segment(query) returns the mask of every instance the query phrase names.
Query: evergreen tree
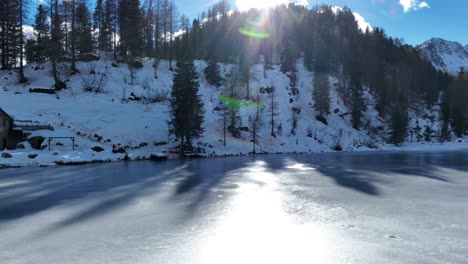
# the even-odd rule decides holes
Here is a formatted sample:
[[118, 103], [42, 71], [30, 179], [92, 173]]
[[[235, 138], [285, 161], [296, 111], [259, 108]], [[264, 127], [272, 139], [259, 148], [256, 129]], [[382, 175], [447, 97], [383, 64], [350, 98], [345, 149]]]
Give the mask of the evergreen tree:
[[195, 66], [192, 60], [188, 59], [189, 60], [181, 60], [177, 61], [177, 67], [174, 76], [171, 97], [171, 128], [170, 133], [174, 135], [181, 140], [180, 149], [180, 155], [183, 156], [186, 151], [193, 151], [192, 138], [198, 138], [203, 133], [203, 129], [202, 125], [204, 116], [203, 104], [198, 92], [199, 87], [198, 78], [198, 74], [196, 71]]
[[222, 79], [220, 75], [220, 68], [217, 62], [212, 59], [210, 59], [207, 66], [204, 70], [205, 77], [206, 79], [209, 84], [214, 86], [219, 87], [222, 85]]
[[50, 39], [50, 26], [48, 20], [47, 11], [43, 5], [38, 5], [37, 12], [35, 17], [34, 28], [35, 32], [34, 33], [36, 38], [34, 52], [34, 62], [43, 63], [48, 57], [48, 46]]
[[269, 95], [268, 110], [269, 115], [270, 119], [270, 123], [269, 121], [271, 131], [270, 133], [272, 137], [276, 137], [275, 129], [277, 124], [275, 118], [278, 115], [277, 110], [278, 104], [276, 100], [276, 90], [274, 86], [270, 87], [271, 91]]
[[292, 48], [289, 40], [288, 40], [286, 41], [285, 42], [284, 47], [281, 52], [280, 61], [281, 61], [281, 65], [280, 69], [284, 74], [297, 71], [296, 62], [296, 56], [293, 48]]
[[49, 47], [49, 55], [51, 59], [52, 65], [52, 73], [54, 80], [54, 86], [56, 90], [60, 90], [66, 87], [65, 83], [60, 80], [57, 68], [57, 62], [59, 58], [62, 54], [62, 48], [61, 43], [63, 35], [61, 28], [61, 18], [59, 13], [58, 4], [58, 0], [51, 0], [51, 6], [50, 10], [51, 14], [51, 37]]
[[104, 46], [106, 35], [105, 21], [106, 11], [103, 2], [103, 0], [96, 0], [96, 2], [93, 14], [93, 28], [97, 35], [97, 43], [98, 43], [97, 47], [99, 52], [101, 52], [105, 50]]
[[358, 130], [360, 129], [362, 122], [362, 112], [366, 110], [366, 107], [364, 101], [362, 97], [363, 90], [361, 80], [360, 74], [357, 69], [356, 69], [352, 71], [351, 78], [351, 88], [352, 92], [351, 97], [351, 114], [353, 127]]
[[225, 107], [227, 108], [228, 124], [228, 130], [234, 138], [240, 138], [240, 132], [239, 128], [241, 125], [241, 120], [239, 112], [240, 110], [240, 102], [238, 99], [238, 77], [239, 75], [237, 67], [233, 67], [231, 71], [228, 75], [226, 81], [226, 86], [228, 90], [227, 92], [228, 96], [225, 99]]
[[23, 0], [2, 0], [0, 3], [0, 53], [1, 69], [12, 69], [18, 66], [19, 82], [23, 83], [27, 81], [24, 76], [23, 65], [23, 57], [24, 39], [22, 27], [24, 15], [25, 14]]
[[92, 52], [93, 48], [92, 39], [90, 14], [88, 9], [84, 3], [80, 3], [76, 9], [76, 23], [75, 30], [77, 35], [77, 39], [78, 49], [81, 54], [88, 53]]
[[37, 60], [36, 53], [35, 55], [36, 49], [36, 42], [32, 39], [27, 39], [25, 45], [25, 58], [28, 64], [29, 63], [36, 62]]
[[398, 101], [394, 105], [392, 112], [391, 119], [391, 139], [392, 143], [397, 144], [404, 142], [407, 134], [407, 129], [409, 121], [408, 112], [407, 101], [403, 93], [401, 93]]
[[298, 95], [297, 84], [297, 68], [296, 63], [297, 55], [295, 49], [291, 45], [289, 40], [288, 40], [286, 41], [285, 42], [284, 47], [281, 53], [280, 59], [281, 61], [281, 71], [285, 74], [287, 74], [289, 79], [290, 79], [290, 87], [294, 95]]
[[115, 0], [104, 0], [104, 15], [102, 23], [102, 33], [100, 33], [102, 36], [102, 46], [103, 50], [107, 52], [115, 50], [115, 44], [117, 25], [116, 26], [117, 21], [116, 17], [117, 9], [116, 5]]
[[20, 63], [18, 72], [19, 76], [19, 83], [25, 83], [29, 80], [25, 77], [24, 72], [24, 40], [25, 38], [23, 32], [23, 20], [25, 12], [24, 11], [24, 0], [18, 0], [19, 2], [19, 7], [17, 23], [19, 34], [18, 39], [19, 37], [19, 63]]
[[132, 63], [134, 59], [142, 55], [143, 42], [141, 26], [142, 26], [142, 18], [140, 9], [139, 4], [139, 0], [119, 0], [119, 18], [118, 18], [120, 33], [120, 43], [121, 55], [129, 59], [129, 63]]
[[255, 113], [249, 116], [249, 120], [250, 130], [252, 145], [252, 154], [256, 154], [256, 147], [258, 144], [259, 135], [259, 131], [263, 124], [261, 115], [262, 111], [263, 110], [260, 102], [261, 102], [259, 94], [257, 94], [254, 101], [255, 105]]
[[328, 74], [321, 72], [315, 72], [313, 80], [313, 91], [312, 93], [314, 101], [314, 107], [317, 112], [319, 112], [319, 116], [322, 117], [330, 113], [330, 102], [329, 85]]
[[[71, 0], [71, 67], [70, 67], [72, 72], [79, 72], [77, 68], [76, 67], [76, 44], [77, 40], [76, 23], [76, 9], [75, 0]], [[58, 20], [61, 20], [60, 16], [58, 13], [58, 9], [57, 11], [57, 16], [59, 17]], [[57, 1], [56, 5], [58, 6], [58, 1], [56, 0]]]

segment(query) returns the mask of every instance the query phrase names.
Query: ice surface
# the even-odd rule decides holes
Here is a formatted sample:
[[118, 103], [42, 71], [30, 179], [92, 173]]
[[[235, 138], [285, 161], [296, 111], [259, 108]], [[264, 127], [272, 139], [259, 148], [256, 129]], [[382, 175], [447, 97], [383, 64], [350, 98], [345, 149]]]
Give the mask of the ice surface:
[[204, 263], [468, 263], [468, 166], [468, 152], [447, 152], [421, 152], [329, 153], [325, 154], [216, 158], [188, 161], [172, 160], [164, 163], [142, 162], [96, 164], [77, 167], [26, 168], [0, 170], [0, 263], [18, 264], [85, 263], [89, 264], [124, 263]]

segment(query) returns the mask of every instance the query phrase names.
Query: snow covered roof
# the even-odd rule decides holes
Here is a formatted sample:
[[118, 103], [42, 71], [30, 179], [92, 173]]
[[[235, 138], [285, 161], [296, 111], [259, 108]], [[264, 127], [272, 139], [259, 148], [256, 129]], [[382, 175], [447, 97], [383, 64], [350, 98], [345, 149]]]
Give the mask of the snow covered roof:
[[1, 116], [9, 120], [11, 124], [14, 122], [14, 119], [1, 108], [0, 109], [0, 116]]

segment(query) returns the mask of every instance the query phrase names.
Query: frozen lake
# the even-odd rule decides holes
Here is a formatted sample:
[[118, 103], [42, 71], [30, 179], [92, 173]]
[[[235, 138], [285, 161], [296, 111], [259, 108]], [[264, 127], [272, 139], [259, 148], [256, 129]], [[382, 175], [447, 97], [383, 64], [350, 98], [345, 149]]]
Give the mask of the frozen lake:
[[203, 264], [234, 263], [429, 263], [468, 263], [468, 152], [456, 152], [358, 153], [342, 153], [220, 158], [185, 161], [176, 160], [160, 163], [147, 161], [141, 162], [97, 164], [73, 167], [0, 169], [0, 264], [72, 264], [79, 263], [94, 264], [199, 263]]

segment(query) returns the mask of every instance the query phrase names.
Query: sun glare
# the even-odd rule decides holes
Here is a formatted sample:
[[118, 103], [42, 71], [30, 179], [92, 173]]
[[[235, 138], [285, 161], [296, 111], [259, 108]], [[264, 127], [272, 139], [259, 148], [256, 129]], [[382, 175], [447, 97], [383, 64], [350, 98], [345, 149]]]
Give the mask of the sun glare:
[[276, 6], [282, 4], [286, 4], [290, 2], [287, 0], [236, 0], [236, 6], [239, 11], [246, 11], [250, 9], [256, 8], [257, 9], [264, 9]]
[[198, 263], [209, 264], [223, 263], [227, 264], [256, 263], [280, 264], [287, 263], [329, 263], [332, 256], [332, 232], [325, 226], [315, 222], [297, 223], [285, 210], [288, 197], [277, 191], [279, 187], [278, 173], [274, 174], [267, 169], [265, 162], [258, 161], [242, 171], [242, 177], [248, 179], [246, 183], [239, 186], [239, 193], [234, 197], [230, 207], [224, 218], [220, 219], [212, 234], [206, 237], [201, 246], [197, 251], [198, 257]]

